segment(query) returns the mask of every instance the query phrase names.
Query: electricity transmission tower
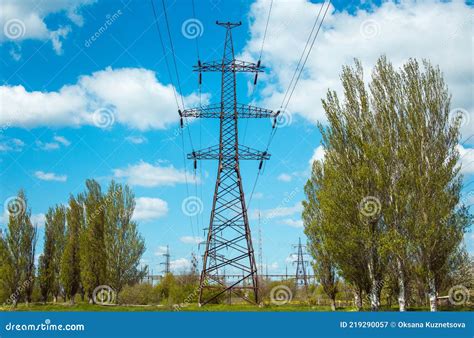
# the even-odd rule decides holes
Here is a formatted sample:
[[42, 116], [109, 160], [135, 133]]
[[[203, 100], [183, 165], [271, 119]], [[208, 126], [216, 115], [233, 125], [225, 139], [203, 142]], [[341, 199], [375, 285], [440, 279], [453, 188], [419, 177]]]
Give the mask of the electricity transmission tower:
[[164, 265], [164, 267], [163, 274], [165, 275], [170, 273], [170, 258], [169, 247], [167, 244], [166, 251], [164, 254], [161, 255], [165, 257], [165, 262], [160, 263], [160, 265]]
[[297, 257], [296, 261], [292, 262], [295, 264], [296, 262], [296, 286], [305, 286], [305, 288], [308, 284], [307, 277], [306, 266], [308, 263], [308, 261], [304, 259], [304, 254], [305, 246], [301, 244], [301, 240], [299, 237], [299, 243], [297, 244], [292, 247], [297, 248], [297, 254], [296, 252]]
[[[239, 144], [238, 129], [238, 120], [242, 118], [276, 118], [280, 112], [273, 111], [244, 104], [237, 103], [236, 74], [242, 72], [255, 73], [255, 82], [258, 73], [263, 71], [260, 63], [252, 63], [235, 59], [232, 35], [232, 29], [242, 23], [216, 22], [220, 26], [225, 27], [226, 33], [222, 60], [207, 62], [198, 61], [198, 65], [193, 70], [199, 73], [199, 81], [201, 82], [203, 72], [221, 72], [221, 102], [217, 104], [179, 111], [182, 127], [184, 118], [212, 118], [219, 119], [220, 124], [219, 133], [219, 144], [208, 148], [190, 153], [186, 158], [194, 160], [195, 169], [197, 160], [218, 160], [217, 175], [204, 256], [200, 280], [199, 304], [203, 306], [226, 292], [234, 294], [250, 302], [259, 303], [257, 270], [250, 230], [239, 164], [240, 160], [259, 160], [261, 169], [264, 160], [268, 160], [271, 156], [265, 151], [259, 151], [243, 145]], [[239, 277], [231, 281], [226, 281], [219, 277], [219, 271], [226, 268]]]

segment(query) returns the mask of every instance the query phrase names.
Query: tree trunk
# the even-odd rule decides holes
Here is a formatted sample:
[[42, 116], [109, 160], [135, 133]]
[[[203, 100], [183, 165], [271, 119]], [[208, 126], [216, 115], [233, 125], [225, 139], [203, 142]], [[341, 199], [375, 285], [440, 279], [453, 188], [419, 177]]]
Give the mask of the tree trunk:
[[70, 305], [74, 305], [75, 303], [74, 297], [75, 298], [74, 296], [73, 296], [71, 297], [70, 298]]
[[432, 312], [436, 312], [437, 310], [437, 293], [436, 288], [435, 281], [434, 277], [430, 276], [428, 282], [428, 286], [429, 290], [428, 291], [430, 307], [430, 311]]
[[53, 295], [53, 303], [57, 303], [58, 299], [57, 295]]
[[400, 312], [405, 312], [406, 310], [406, 289], [405, 276], [401, 259], [397, 258], [398, 281], [399, 291], [398, 297], [399, 309]]
[[361, 290], [356, 290], [358, 291], [354, 291], [354, 302], [357, 309], [357, 311], [361, 311], [362, 307], [362, 294]]
[[332, 311], [336, 311], [336, 303], [335, 298], [331, 298], [331, 309]]

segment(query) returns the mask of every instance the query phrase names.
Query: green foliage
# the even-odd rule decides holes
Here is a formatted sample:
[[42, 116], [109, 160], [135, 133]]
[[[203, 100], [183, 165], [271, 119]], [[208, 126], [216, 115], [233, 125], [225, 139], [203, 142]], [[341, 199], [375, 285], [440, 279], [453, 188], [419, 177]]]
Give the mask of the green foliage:
[[64, 252], [62, 256], [61, 263], [60, 279], [64, 289], [65, 296], [72, 302], [74, 302], [74, 298], [79, 289], [81, 280], [80, 259], [80, 237], [82, 226], [83, 228], [84, 213], [80, 197], [76, 198], [71, 195], [69, 201], [69, 208], [66, 215], [67, 221], [67, 225], [66, 242]]
[[468, 212], [458, 207], [461, 184], [456, 147], [459, 141], [459, 121], [449, 121], [450, 96], [440, 71], [424, 60], [422, 68], [416, 60], [411, 59], [398, 71], [382, 56], [377, 62], [367, 90], [361, 64], [357, 59], [354, 68], [345, 65], [341, 77], [345, 97], [342, 104], [334, 91], [329, 91], [323, 105], [330, 125], [326, 128], [320, 125], [325, 153], [324, 161], [313, 163], [311, 178], [306, 185], [303, 217], [311, 251], [316, 261], [315, 273], [329, 294], [334, 291], [335, 271], [352, 285], [355, 294], [360, 298], [363, 292], [369, 295], [372, 308], [378, 309], [381, 295], [392, 299], [397, 292], [401, 309], [405, 305], [412, 276], [420, 276], [433, 301], [448, 269], [451, 257], [458, 249], [467, 228], [473, 222]]
[[7, 295], [9, 302], [15, 306], [23, 295], [26, 302], [30, 303], [35, 279], [35, 268], [34, 263], [37, 229], [30, 221], [31, 211], [28, 207], [28, 201], [23, 190], [20, 190], [18, 194], [7, 206], [9, 211], [8, 230], [4, 238], [2, 237], [0, 241], [0, 271], [3, 273], [0, 275], [1, 285]]
[[60, 288], [59, 278], [62, 255], [64, 251], [65, 242], [66, 208], [58, 205], [48, 210], [45, 217], [45, 233], [43, 254], [39, 257], [39, 274], [38, 272], [41, 293], [43, 301], [47, 300], [49, 293], [56, 299], [60, 292]]
[[137, 228], [137, 223], [131, 220], [135, 206], [135, 200], [133, 192], [127, 185], [123, 186], [111, 181], [107, 194], [103, 200], [103, 205], [105, 212], [105, 233], [104, 238], [107, 261], [107, 282], [119, 293], [124, 285], [137, 283], [146, 275], [147, 271], [139, 269], [139, 265], [140, 259], [145, 250], [144, 240], [140, 235]]
[[81, 283], [84, 290], [91, 301], [93, 291], [97, 286], [105, 284], [106, 278], [106, 274], [107, 258], [105, 250], [105, 211], [103, 207], [103, 197], [100, 186], [95, 180], [87, 180], [86, 183], [87, 190], [84, 195], [83, 203], [85, 211], [85, 219], [84, 228], [81, 233], [80, 252]]

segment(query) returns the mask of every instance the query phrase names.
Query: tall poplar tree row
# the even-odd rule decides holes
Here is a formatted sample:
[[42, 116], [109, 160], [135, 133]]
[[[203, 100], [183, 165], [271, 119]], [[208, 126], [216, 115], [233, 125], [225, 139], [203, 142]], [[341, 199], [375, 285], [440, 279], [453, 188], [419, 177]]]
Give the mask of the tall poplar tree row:
[[[371, 308], [376, 311], [380, 305], [380, 296], [389, 272], [396, 274], [399, 308], [405, 310], [411, 283], [415, 277], [422, 281], [429, 296], [431, 310], [436, 311], [436, 299], [450, 261], [462, 251], [460, 247], [464, 233], [473, 219], [466, 209], [458, 206], [462, 179], [459, 174], [459, 155], [456, 149], [459, 139], [459, 120], [450, 118], [450, 96], [440, 70], [424, 60], [422, 68], [416, 60], [411, 59], [398, 71], [382, 56], [375, 66], [370, 83], [366, 87], [361, 63], [356, 60], [355, 67], [344, 67], [341, 77], [344, 99], [341, 103], [335, 91], [329, 91], [323, 104], [328, 120], [327, 128], [320, 125], [325, 153], [324, 161], [313, 163], [312, 175], [305, 188], [306, 198], [303, 215], [305, 227], [315, 259], [326, 265], [335, 266], [338, 274], [353, 287], [358, 307], [363, 306], [360, 301], [363, 291], [367, 294]], [[320, 281], [327, 281], [332, 274], [315, 266]]]

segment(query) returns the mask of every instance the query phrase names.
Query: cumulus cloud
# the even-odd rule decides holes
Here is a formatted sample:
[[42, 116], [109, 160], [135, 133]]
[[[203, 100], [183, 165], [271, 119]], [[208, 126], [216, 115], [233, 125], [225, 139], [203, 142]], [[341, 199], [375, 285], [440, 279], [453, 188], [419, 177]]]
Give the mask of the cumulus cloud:
[[203, 242], [205, 240], [201, 237], [197, 236], [184, 236], [180, 238], [180, 240], [181, 242], [187, 244], [198, 244]]
[[17, 138], [10, 138], [12, 139], [8, 139], [0, 140], [0, 152], [19, 151], [21, 151], [25, 145], [23, 141]]
[[159, 198], [141, 197], [137, 197], [136, 200], [136, 206], [133, 215], [133, 219], [137, 221], [148, 221], [157, 219], [167, 215], [168, 211], [168, 203], [165, 201]]
[[322, 145], [320, 145], [315, 149], [311, 158], [309, 161], [309, 162], [310, 168], [315, 160], [320, 161], [324, 159], [325, 151]]
[[461, 145], [458, 145], [458, 151], [460, 156], [461, 168], [461, 173], [468, 175], [474, 174], [474, 148], [467, 148]]
[[129, 136], [125, 138], [127, 141], [133, 144], [142, 144], [147, 142], [148, 141], [146, 137], [142, 136]]
[[302, 228], [303, 226], [303, 222], [301, 219], [297, 219], [287, 218], [282, 220], [281, 223], [295, 228]]
[[[290, 111], [298, 114], [313, 122], [326, 120], [320, 101], [325, 95], [329, 87], [341, 93], [341, 87], [339, 77], [342, 65], [352, 63], [354, 58], [360, 58], [368, 75], [378, 57], [384, 53], [398, 68], [410, 57], [426, 58], [439, 65], [444, 74], [453, 96], [453, 106], [461, 107], [472, 113], [474, 105], [471, 89], [473, 84], [472, 19], [474, 8], [461, 1], [448, 2], [431, 0], [421, 1], [408, 0], [399, 2], [388, 1], [368, 9], [359, 9], [353, 14], [343, 11], [336, 11], [331, 7], [321, 30], [289, 107]], [[316, 4], [306, 0], [274, 1], [270, 23], [271, 27], [267, 34], [262, 62], [270, 68], [269, 74], [260, 77], [264, 84], [262, 88], [263, 106], [278, 107], [283, 97], [321, 4]], [[257, 59], [259, 53], [268, 12], [268, 0], [257, 0], [251, 7], [249, 15], [251, 23], [250, 37], [243, 52], [243, 58]], [[463, 126], [464, 133], [474, 129], [474, 116], [468, 125]]]
[[53, 181], [62, 182], [66, 182], [67, 178], [67, 175], [60, 175], [50, 172], [36, 171], [34, 174], [38, 179], [46, 181]]
[[0, 43], [7, 41], [19, 42], [30, 39], [44, 41], [51, 41], [54, 51], [58, 54], [62, 54], [62, 42], [71, 31], [71, 25], [61, 26], [54, 30], [47, 25], [46, 19], [49, 15], [56, 14], [64, 15], [68, 19], [67, 23], [71, 22], [78, 26], [82, 26], [83, 22], [83, 18], [80, 13], [82, 7], [95, 2], [95, 0], [61, 0], [49, 1], [23, 0], [2, 0], [0, 3]]
[[188, 270], [189, 270], [192, 268], [192, 264], [191, 263], [188, 259], [184, 258], [178, 258], [180, 259], [172, 260], [170, 262], [170, 269], [174, 272], [182, 272]]
[[[57, 91], [42, 92], [38, 91], [28, 91], [21, 85], [12, 86], [6, 85], [0, 86], [0, 124], [30, 128], [42, 126], [72, 126], [91, 125], [99, 127], [109, 127], [116, 123], [122, 124], [132, 128], [141, 130], [156, 129], [163, 129], [178, 120], [172, 85], [163, 85], [157, 78], [155, 72], [141, 68], [127, 68], [113, 69], [109, 67], [104, 70], [80, 77], [76, 84], [64, 86]], [[184, 98], [185, 104], [189, 106], [197, 105], [199, 101], [198, 95], [194, 93]], [[204, 102], [208, 102], [208, 96], [204, 94]]]
[[303, 209], [302, 204], [299, 202], [291, 206], [279, 206], [275, 208], [260, 210], [256, 210], [252, 213], [252, 217], [253, 219], [257, 219], [258, 217], [259, 212], [262, 219], [272, 219], [286, 217], [291, 216], [297, 213], [300, 213]]
[[292, 180], [292, 176], [291, 175], [286, 173], [284, 173], [280, 174], [277, 178], [279, 181], [286, 182], [290, 182]]
[[[115, 178], [121, 178], [126, 179], [129, 184], [135, 186], [151, 187], [162, 186], [173, 186], [177, 184], [181, 184], [186, 182], [186, 175], [184, 170], [180, 170], [171, 165], [169, 166], [163, 166], [159, 163], [155, 165], [142, 161], [137, 164], [128, 166], [127, 168], [119, 169], [115, 169], [113, 170]], [[187, 176], [188, 182], [194, 182], [194, 178], [189, 175]]]

